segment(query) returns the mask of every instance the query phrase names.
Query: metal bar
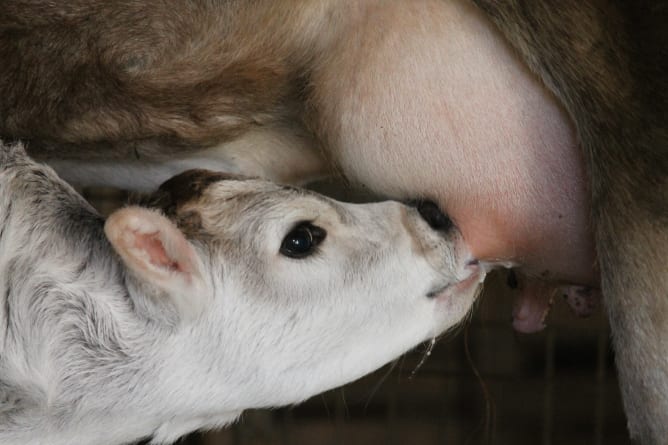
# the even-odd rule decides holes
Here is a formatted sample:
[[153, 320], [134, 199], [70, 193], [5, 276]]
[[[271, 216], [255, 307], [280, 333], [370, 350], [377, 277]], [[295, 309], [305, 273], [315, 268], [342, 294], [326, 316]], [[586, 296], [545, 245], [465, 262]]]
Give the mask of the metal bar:
[[596, 445], [603, 445], [605, 420], [606, 414], [606, 385], [607, 373], [606, 364], [608, 352], [608, 329], [604, 317], [601, 317], [600, 329], [598, 334], [597, 351], [596, 378], [596, 402], [594, 416], [594, 439], [593, 443]]
[[542, 445], [551, 445], [552, 441], [553, 422], [554, 422], [553, 402], [554, 392], [555, 366], [555, 348], [556, 334], [553, 328], [548, 327], [546, 335], [545, 356], [545, 387], [543, 413], [543, 428]]

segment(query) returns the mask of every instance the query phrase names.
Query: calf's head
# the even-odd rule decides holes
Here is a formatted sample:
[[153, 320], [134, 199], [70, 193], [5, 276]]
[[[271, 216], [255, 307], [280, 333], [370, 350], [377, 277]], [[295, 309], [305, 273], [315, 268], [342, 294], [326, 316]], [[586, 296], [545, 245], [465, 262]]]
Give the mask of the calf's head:
[[413, 207], [394, 202], [367, 204], [344, 204], [310, 192], [254, 179], [234, 178], [203, 170], [191, 170], [168, 181], [149, 200], [153, 207], [126, 207], [109, 216], [104, 230], [129, 271], [127, 280], [137, 308], [166, 327], [171, 336], [189, 335], [181, 351], [175, 340], [175, 352], [213, 372], [225, 375], [226, 383], [244, 393], [251, 405], [262, 406], [292, 403], [359, 377], [393, 359], [423, 341], [438, 335], [459, 322], [472, 307], [483, 273], [471, 257], [457, 229], [429, 202]]

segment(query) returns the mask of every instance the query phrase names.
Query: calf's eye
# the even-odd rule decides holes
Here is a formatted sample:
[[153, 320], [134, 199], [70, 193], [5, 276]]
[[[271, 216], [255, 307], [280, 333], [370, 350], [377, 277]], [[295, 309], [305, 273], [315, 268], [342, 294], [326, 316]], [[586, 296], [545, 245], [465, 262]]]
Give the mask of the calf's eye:
[[318, 245], [324, 240], [326, 233], [324, 229], [313, 225], [307, 222], [302, 222], [290, 231], [283, 240], [280, 249], [280, 253], [287, 257], [299, 259], [304, 258], [314, 253]]

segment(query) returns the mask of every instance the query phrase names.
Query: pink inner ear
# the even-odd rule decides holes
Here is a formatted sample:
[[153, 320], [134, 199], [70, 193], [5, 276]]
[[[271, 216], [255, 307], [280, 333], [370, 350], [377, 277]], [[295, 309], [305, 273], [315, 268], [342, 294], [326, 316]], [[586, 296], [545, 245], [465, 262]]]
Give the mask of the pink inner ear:
[[171, 271], [184, 271], [177, 261], [169, 257], [159, 236], [158, 232], [150, 233], [139, 233], [135, 232], [135, 247], [146, 252], [149, 256], [151, 263], [161, 268], [167, 269]]

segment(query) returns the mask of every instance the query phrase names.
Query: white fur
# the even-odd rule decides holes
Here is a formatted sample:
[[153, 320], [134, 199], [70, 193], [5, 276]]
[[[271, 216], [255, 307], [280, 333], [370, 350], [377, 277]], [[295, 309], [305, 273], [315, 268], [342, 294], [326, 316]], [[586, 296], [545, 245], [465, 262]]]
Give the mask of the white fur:
[[[19, 156], [15, 160], [0, 159], [0, 290], [2, 314], [0, 330], [5, 336], [0, 357], [0, 444], [116, 445], [153, 435], [153, 443], [170, 443], [189, 431], [220, 427], [234, 420], [245, 409], [293, 404], [364, 375], [459, 322], [471, 308], [483, 270], [470, 263], [469, 252], [455, 228], [442, 233], [432, 230], [414, 209], [392, 202], [362, 205], [341, 204], [318, 195], [257, 180], [213, 182], [200, 197], [184, 205], [184, 211], [200, 214], [202, 235], [188, 238], [160, 213], [142, 208], [125, 208], [108, 219], [105, 238], [101, 220], [79, 196], [50, 170]], [[317, 253], [304, 259], [287, 258], [278, 252], [283, 238], [299, 221], [309, 221], [328, 232]], [[144, 251], [138, 237], [156, 234], [158, 248]], [[180, 265], [170, 274], [160, 269], [163, 254]], [[188, 309], [189, 302], [201, 307], [198, 312]], [[435, 299], [426, 295], [443, 288]]]

